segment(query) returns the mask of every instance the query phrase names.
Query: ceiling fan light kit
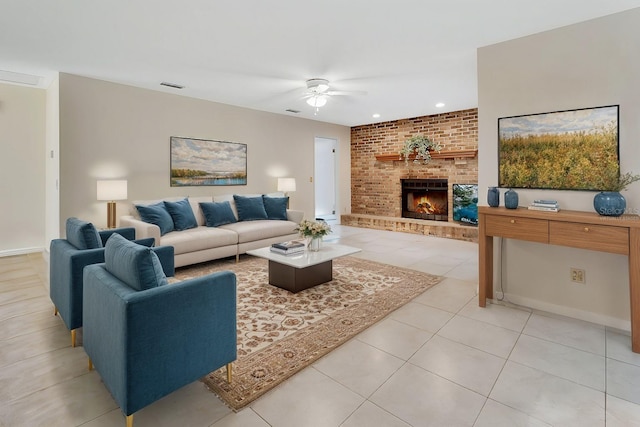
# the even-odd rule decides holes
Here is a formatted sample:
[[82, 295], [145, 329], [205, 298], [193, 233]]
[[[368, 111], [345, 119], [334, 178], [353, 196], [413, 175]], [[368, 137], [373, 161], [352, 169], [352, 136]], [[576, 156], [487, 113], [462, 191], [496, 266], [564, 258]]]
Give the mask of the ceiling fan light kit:
[[316, 78], [305, 80], [307, 90], [305, 96], [307, 104], [315, 108], [317, 113], [320, 107], [323, 107], [327, 102], [330, 97], [340, 95], [366, 94], [366, 92], [352, 91], [340, 91], [330, 90], [330, 85], [328, 79]]
[[323, 107], [327, 102], [327, 97], [323, 95], [315, 95], [307, 99], [307, 104], [311, 106], [316, 108]]

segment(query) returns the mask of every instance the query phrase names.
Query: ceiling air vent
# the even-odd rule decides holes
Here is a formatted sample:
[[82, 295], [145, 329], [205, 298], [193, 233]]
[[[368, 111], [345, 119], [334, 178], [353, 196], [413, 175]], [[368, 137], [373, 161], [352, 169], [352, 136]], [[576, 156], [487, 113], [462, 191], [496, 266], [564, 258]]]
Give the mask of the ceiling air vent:
[[287, 109], [284, 111], [296, 114], [300, 113], [300, 110], [288, 109]]
[[173, 83], [166, 82], [162, 82], [161, 85], [177, 89], [183, 89], [184, 87], [185, 86]]

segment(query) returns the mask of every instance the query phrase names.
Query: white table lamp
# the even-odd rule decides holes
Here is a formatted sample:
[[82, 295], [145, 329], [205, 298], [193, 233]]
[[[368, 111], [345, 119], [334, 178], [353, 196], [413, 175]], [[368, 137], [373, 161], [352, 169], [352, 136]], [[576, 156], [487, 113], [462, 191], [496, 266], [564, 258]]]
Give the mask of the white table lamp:
[[285, 193], [290, 192], [295, 192], [296, 190], [296, 183], [295, 178], [278, 178], [278, 180], [277, 191], [281, 191]]
[[108, 201], [107, 206], [107, 228], [116, 228], [116, 200], [126, 200], [128, 196], [127, 193], [127, 180], [97, 180], [97, 200], [102, 201]]
[[[292, 192], [296, 191], [296, 183], [295, 178], [278, 178], [277, 191], [285, 192], [284, 193], [285, 197], [288, 197], [288, 192]], [[287, 208], [289, 208], [289, 202], [287, 199]]]

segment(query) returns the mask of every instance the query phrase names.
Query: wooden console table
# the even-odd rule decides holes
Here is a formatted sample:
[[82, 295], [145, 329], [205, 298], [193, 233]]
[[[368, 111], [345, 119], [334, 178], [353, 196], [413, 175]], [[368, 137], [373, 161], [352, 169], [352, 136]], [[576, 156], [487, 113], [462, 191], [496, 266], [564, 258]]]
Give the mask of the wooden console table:
[[629, 284], [630, 294], [632, 351], [640, 354], [640, 215], [624, 215], [620, 217], [609, 217], [601, 216], [594, 212], [569, 211], [551, 212], [535, 211], [524, 208], [508, 209], [501, 207], [480, 206], [478, 210], [479, 222], [479, 307], [485, 307], [487, 298], [493, 299], [493, 237], [499, 237], [586, 249], [627, 255], [629, 262]]

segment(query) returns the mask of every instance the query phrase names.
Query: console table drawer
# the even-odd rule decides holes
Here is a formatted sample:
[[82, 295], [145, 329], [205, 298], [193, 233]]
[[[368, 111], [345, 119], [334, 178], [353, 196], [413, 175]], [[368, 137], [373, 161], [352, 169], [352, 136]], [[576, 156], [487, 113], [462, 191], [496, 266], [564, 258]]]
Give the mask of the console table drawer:
[[486, 226], [486, 234], [488, 235], [544, 243], [549, 243], [549, 234], [548, 221], [544, 220], [516, 217], [492, 215], [485, 216]]
[[607, 226], [568, 222], [550, 221], [549, 228], [549, 243], [552, 244], [585, 249], [601, 251], [629, 255], [629, 229], [625, 227]]

